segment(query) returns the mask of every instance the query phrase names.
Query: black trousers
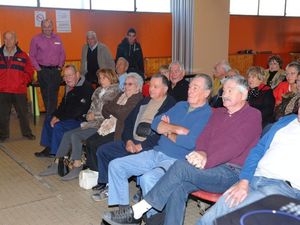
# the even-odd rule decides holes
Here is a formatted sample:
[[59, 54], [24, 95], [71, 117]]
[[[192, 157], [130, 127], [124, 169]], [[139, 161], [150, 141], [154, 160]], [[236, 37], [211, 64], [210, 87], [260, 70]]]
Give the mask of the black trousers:
[[104, 136], [101, 136], [97, 133], [96, 133], [88, 138], [86, 141], [86, 159], [87, 157], [86, 166], [89, 168], [94, 171], [98, 171], [97, 158], [96, 154], [97, 150], [98, 147], [109, 142], [114, 141], [114, 132]]
[[46, 118], [50, 115], [55, 111], [57, 107], [58, 97], [58, 93], [59, 89], [62, 79], [60, 70], [55, 68], [51, 69], [44, 68], [39, 71], [38, 72], [38, 80], [40, 87], [43, 101], [46, 111], [47, 115]]
[[13, 105], [17, 113], [17, 115], [19, 119], [20, 126], [22, 135], [28, 135], [32, 133], [31, 128], [30, 130], [28, 115], [27, 98], [26, 94], [20, 94], [4, 93], [0, 93], [0, 104], [1, 102], [0, 111], [0, 138], [8, 138], [10, 134], [9, 130], [9, 126], [10, 116], [12, 105]]

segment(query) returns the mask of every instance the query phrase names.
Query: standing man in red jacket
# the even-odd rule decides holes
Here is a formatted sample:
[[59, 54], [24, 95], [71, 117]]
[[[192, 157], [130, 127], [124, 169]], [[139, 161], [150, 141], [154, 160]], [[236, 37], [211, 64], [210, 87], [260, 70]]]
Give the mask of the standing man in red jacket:
[[29, 58], [27, 54], [20, 49], [17, 45], [17, 38], [15, 32], [5, 32], [3, 36], [4, 44], [0, 49], [0, 101], [1, 105], [0, 110], [0, 142], [4, 142], [9, 136], [9, 125], [10, 115], [12, 104], [15, 108], [20, 122], [21, 131], [23, 136], [30, 140], [34, 140], [35, 136], [33, 135], [29, 125], [28, 115], [27, 100], [27, 85], [31, 82], [33, 75], [34, 71]]

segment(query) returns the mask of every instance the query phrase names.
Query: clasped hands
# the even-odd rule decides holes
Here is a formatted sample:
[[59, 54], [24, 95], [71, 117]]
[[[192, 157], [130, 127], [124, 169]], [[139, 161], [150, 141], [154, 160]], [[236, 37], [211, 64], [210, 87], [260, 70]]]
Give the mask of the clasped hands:
[[187, 155], [186, 154], [186, 159], [189, 163], [197, 168], [202, 169], [204, 168], [207, 162], [207, 154], [205, 152], [201, 151], [194, 151], [192, 152]]

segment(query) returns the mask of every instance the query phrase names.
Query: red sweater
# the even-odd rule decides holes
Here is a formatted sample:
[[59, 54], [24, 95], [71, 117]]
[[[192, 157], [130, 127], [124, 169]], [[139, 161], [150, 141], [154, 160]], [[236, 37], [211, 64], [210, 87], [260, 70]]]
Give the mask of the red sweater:
[[17, 46], [17, 51], [14, 56], [10, 57], [5, 57], [3, 53], [4, 46], [0, 50], [0, 93], [6, 93], [23, 94], [27, 93], [27, 87], [28, 83], [32, 81], [34, 71], [28, 55], [19, 48]]
[[279, 85], [273, 90], [273, 94], [275, 98], [275, 105], [279, 105], [282, 101], [282, 95], [287, 93], [288, 91], [289, 93], [289, 83], [286, 81], [279, 83]]
[[211, 168], [222, 164], [229, 163], [242, 166], [249, 152], [257, 143], [260, 137], [262, 129], [261, 126], [261, 113], [257, 109], [250, 107], [246, 102], [246, 105], [238, 111], [230, 115], [228, 114], [227, 110], [223, 107], [215, 109], [209, 121], [201, 134], [198, 138], [196, 144], [196, 150], [206, 152], [207, 156], [207, 161], [205, 169]]

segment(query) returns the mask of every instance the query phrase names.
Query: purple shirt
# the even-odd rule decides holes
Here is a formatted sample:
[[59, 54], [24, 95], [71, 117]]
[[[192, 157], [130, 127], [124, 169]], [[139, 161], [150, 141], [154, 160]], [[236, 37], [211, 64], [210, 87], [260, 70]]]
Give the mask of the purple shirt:
[[50, 66], [56, 66], [63, 67], [63, 66], [65, 62], [65, 53], [62, 42], [59, 36], [55, 34], [52, 34], [50, 38], [46, 37], [43, 33], [36, 35], [32, 40], [30, 46], [30, 53], [29, 53], [31, 61], [35, 69], [39, 71], [41, 69], [39, 65]]
[[238, 111], [230, 115], [228, 113], [226, 108], [216, 108], [204, 130], [198, 138], [196, 145], [196, 150], [206, 152], [207, 156], [207, 162], [205, 168], [211, 168], [225, 163], [229, 163], [242, 166], [249, 152], [257, 143], [260, 137], [262, 129], [261, 126], [261, 113], [256, 109], [249, 106], [247, 102], [244, 107]]

